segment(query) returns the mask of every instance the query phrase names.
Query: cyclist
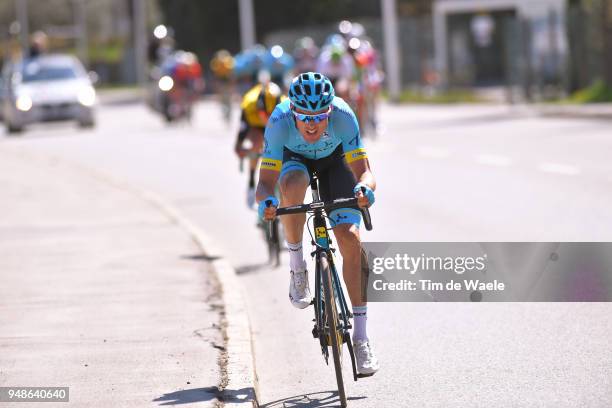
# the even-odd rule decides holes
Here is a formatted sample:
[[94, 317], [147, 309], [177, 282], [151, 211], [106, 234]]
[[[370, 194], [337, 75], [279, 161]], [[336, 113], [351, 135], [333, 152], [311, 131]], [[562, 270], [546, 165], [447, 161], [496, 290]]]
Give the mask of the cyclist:
[[295, 61], [292, 55], [285, 52], [281, 46], [277, 45], [271, 47], [267, 54], [265, 55], [264, 60], [265, 69], [270, 73], [272, 81], [277, 84], [283, 89], [286, 89], [286, 86], [291, 79], [293, 67], [295, 66]]
[[[255, 173], [261, 152], [263, 147], [264, 129], [270, 116], [277, 104], [281, 102], [282, 94], [280, 87], [273, 82], [270, 82], [265, 73], [261, 73], [261, 77], [262, 83], [258, 84], [249, 90], [244, 96], [241, 105], [241, 114], [240, 125], [234, 149], [236, 153], [241, 159], [253, 152], [257, 154], [250, 155], [249, 166], [249, 177], [247, 193], [247, 207], [252, 208], [255, 203]], [[244, 147], [245, 141], [248, 139], [251, 144], [250, 150]]]
[[229, 123], [231, 119], [231, 104], [233, 83], [233, 74], [235, 61], [231, 54], [226, 50], [223, 49], [216, 52], [210, 64], [210, 67], [215, 79], [214, 83], [222, 108], [223, 116], [226, 122]]
[[330, 44], [324, 46], [318, 59], [317, 64], [317, 72], [321, 73], [330, 79], [334, 88], [336, 93], [345, 100], [349, 102], [349, 94], [354, 73], [354, 61], [347, 51], [346, 46], [341, 37], [335, 37], [339, 39], [332, 39]]
[[[294, 77], [289, 90], [289, 99], [278, 105], [272, 115], [265, 132], [265, 146], [261, 164], [257, 196], [260, 216], [266, 220], [273, 220], [279, 203], [274, 194], [276, 184], [279, 178], [282, 206], [302, 205], [312, 172], [316, 171], [319, 178], [321, 199], [325, 201], [352, 196], [358, 197], [359, 207], [366, 207], [374, 203], [375, 178], [370, 170], [366, 152], [362, 144], [358, 125], [354, 114], [345, 101], [335, 95], [331, 81], [321, 73], [307, 72]], [[355, 320], [353, 333], [358, 371], [362, 374], [372, 374], [378, 371], [378, 363], [368, 339], [366, 328], [367, 306], [361, 296], [361, 246], [359, 233], [360, 213], [357, 208], [343, 208], [332, 211], [329, 216], [343, 259], [343, 274], [351, 301]], [[311, 301], [307, 270], [302, 248], [302, 237], [306, 214], [295, 214], [282, 217], [285, 234], [290, 256], [290, 282], [289, 297], [293, 306], [304, 309]], [[272, 205], [268, 207], [266, 201], [271, 201]]]
[[293, 55], [296, 63], [296, 72], [305, 72], [314, 71], [316, 67], [319, 50], [313, 39], [309, 37], [304, 37], [298, 40], [297, 40]]

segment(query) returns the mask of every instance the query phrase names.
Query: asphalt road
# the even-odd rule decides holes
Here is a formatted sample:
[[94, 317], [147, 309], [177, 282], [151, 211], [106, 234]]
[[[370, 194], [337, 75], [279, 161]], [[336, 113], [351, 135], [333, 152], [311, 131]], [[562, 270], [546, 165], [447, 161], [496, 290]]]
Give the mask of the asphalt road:
[[[499, 106], [411, 107], [384, 106], [380, 115], [386, 131], [377, 141], [366, 141], [374, 173], [378, 181], [377, 202], [372, 211], [375, 231], [362, 233], [366, 241], [612, 241], [612, 161], [612, 124], [608, 121], [542, 118]], [[350, 407], [608, 407], [612, 405], [612, 306], [608, 303], [370, 303], [368, 332], [379, 354], [382, 369], [374, 378], [347, 383]], [[20, 138], [0, 137], [0, 143], [61, 158], [83, 164], [164, 196], [211, 236], [237, 270], [248, 294], [261, 405], [268, 407], [297, 406], [305, 407], [336, 406], [335, 381], [331, 367], [326, 367], [310, 334], [312, 312], [292, 309], [287, 298], [288, 272], [286, 265], [276, 270], [266, 266], [266, 251], [255, 223], [255, 213], [245, 208], [246, 174], [240, 174], [232, 150], [236, 125], [226, 126], [216, 105], [206, 102], [198, 107], [193, 125], [168, 126], [140, 104], [100, 108], [97, 129], [83, 132], [70, 125], [34, 126]]]

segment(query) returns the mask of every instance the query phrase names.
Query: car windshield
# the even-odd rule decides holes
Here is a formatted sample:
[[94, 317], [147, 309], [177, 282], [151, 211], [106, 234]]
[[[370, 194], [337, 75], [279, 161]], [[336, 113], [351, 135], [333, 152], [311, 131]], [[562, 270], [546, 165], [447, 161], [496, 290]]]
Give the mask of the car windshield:
[[69, 65], [51, 64], [41, 64], [37, 62], [30, 62], [25, 64], [22, 70], [22, 81], [26, 82], [67, 79], [73, 79], [78, 77], [77, 73], [74, 67]]

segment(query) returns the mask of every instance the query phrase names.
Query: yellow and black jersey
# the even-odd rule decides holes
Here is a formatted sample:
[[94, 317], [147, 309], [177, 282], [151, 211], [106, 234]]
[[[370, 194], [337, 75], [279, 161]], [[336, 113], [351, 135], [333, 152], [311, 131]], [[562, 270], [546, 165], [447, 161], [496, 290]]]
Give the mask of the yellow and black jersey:
[[[272, 112], [278, 103], [280, 103], [284, 98], [281, 94], [281, 90], [275, 83], [268, 83], [264, 91], [263, 85], [259, 84], [255, 86], [244, 95], [241, 105], [241, 109], [246, 122], [249, 127], [255, 127], [264, 128], [267, 122], [267, 118]], [[260, 113], [265, 111], [266, 115]]]

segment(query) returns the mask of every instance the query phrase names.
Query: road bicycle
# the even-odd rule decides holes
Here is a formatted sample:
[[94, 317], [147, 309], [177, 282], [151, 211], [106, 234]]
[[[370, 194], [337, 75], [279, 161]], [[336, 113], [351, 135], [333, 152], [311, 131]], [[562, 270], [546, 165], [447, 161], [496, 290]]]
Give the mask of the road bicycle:
[[[327, 226], [328, 213], [335, 209], [357, 206], [357, 198], [344, 198], [326, 202], [321, 201], [318, 188], [318, 179], [316, 173], [311, 177], [311, 187], [313, 199], [311, 203], [288, 207], [278, 208], [276, 212], [278, 216], [290, 214], [305, 213], [311, 214], [308, 219], [307, 226], [315, 249], [311, 254], [315, 259], [315, 287], [314, 298], [311, 303], [314, 307], [314, 327], [312, 331], [313, 337], [319, 340], [325, 362], [329, 365], [329, 348], [331, 347], [341, 407], [346, 407], [347, 403], [342, 372], [342, 355], [343, 345], [346, 344], [351, 359], [354, 382], [359, 378], [371, 376], [357, 373], [354, 350], [349, 330], [353, 328], [350, 319], [354, 317], [349, 310], [345, 295], [333, 259], [335, 249], [331, 247], [332, 242], [329, 236], [329, 230], [334, 229]], [[373, 229], [368, 208], [360, 208], [367, 231]], [[362, 262], [368, 262], [364, 258], [362, 249]], [[312, 219], [312, 230], [308, 227]], [[267, 206], [272, 204], [267, 200]]]

